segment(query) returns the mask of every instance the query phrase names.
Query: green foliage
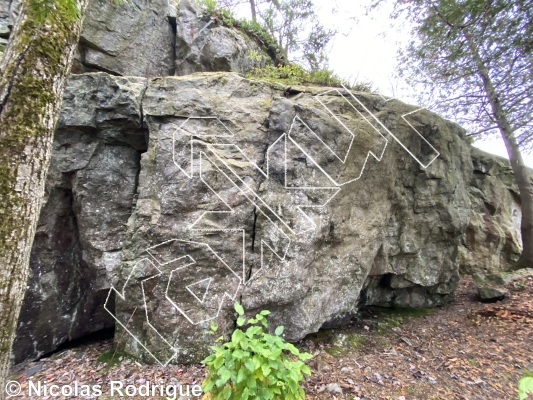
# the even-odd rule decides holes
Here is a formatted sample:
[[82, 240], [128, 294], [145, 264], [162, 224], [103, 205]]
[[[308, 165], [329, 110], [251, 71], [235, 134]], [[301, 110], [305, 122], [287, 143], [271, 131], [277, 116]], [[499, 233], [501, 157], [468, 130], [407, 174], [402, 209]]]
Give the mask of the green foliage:
[[267, 8], [258, 8], [258, 13], [264, 26], [271, 36], [276, 38], [280, 48], [295, 61], [305, 64], [311, 70], [320, 70], [328, 67], [327, 48], [330, 42], [336, 34], [336, 30], [328, 29], [321, 25], [312, 0], [274, 0], [266, 2]]
[[[270, 312], [266, 310], [261, 311], [254, 318], [247, 320], [244, 316], [244, 310], [240, 304], [235, 303], [235, 309], [238, 313], [237, 328], [233, 333], [230, 341], [218, 346], [212, 346], [214, 353], [203, 360], [209, 372], [202, 384], [204, 392], [209, 394], [213, 399], [243, 399], [276, 399], [303, 399], [305, 394], [300, 382], [304, 379], [303, 374], [311, 375], [309, 367], [303, 362], [313, 356], [307, 353], [302, 353], [293, 345], [284, 341], [281, 335], [284, 331], [282, 326], [276, 328], [274, 336], [263, 331], [269, 327], [266, 317]], [[217, 327], [212, 323], [210, 334], [216, 334]], [[245, 325], [249, 325], [245, 333], [240, 328]], [[220, 336], [216, 342], [224, 339]]]
[[286, 62], [286, 53], [279, 45], [275, 39], [264, 26], [256, 22], [241, 19], [239, 20], [233, 20], [233, 26], [240, 30], [257, 43], [262, 50], [271, 57], [275, 65]]
[[212, 15], [215, 11], [217, 8], [217, 0], [200, 0], [200, 4], [205, 7], [206, 11], [209, 15]]
[[[527, 100], [533, 91], [531, 52], [533, 48], [533, 0], [396, 0], [394, 17], [405, 16], [414, 27], [408, 47], [400, 55], [401, 72], [417, 90], [421, 103], [432, 104], [432, 109], [454, 120], [473, 132], [487, 134], [496, 132], [499, 125], [492, 109], [489, 92], [493, 92], [519, 142], [526, 148], [533, 145], [531, 130], [533, 123], [533, 102]], [[481, 72], [487, 75], [493, 88], [489, 88], [487, 80], [481, 77]], [[378, 4], [386, 0], [375, 0]]]
[[533, 371], [525, 371], [523, 375], [519, 381], [518, 387], [519, 393], [519, 400], [523, 400], [528, 398], [528, 393], [533, 394]]
[[356, 91], [371, 92], [370, 84], [362, 83], [351, 85], [346, 81], [342, 79], [329, 69], [308, 71], [300, 65], [295, 63], [282, 64], [284, 65], [273, 66], [269, 65], [262, 68], [254, 68], [251, 72], [247, 74], [247, 78], [254, 78], [278, 82], [287, 85], [303, 85], [307, 84], [323, 86], [338, 87], [345, 86]]

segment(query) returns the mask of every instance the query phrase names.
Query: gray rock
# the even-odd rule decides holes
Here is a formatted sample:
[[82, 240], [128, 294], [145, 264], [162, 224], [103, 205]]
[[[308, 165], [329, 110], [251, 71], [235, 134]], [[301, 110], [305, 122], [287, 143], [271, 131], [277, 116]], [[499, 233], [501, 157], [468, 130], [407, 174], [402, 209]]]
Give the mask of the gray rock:
[[109, 72], [115, 74], [149, 77], [174, 75], [174, 29], [169, 20], [169, 14], [173, 14], [173, 9], [169, 4], [169, 0], [154, 0], [148, 2], [144, 0], [130, 0], [117, 4], [113, 1], [103, 0], [92, 0], [89, 5], [85, 19], [79, 47], [79, 62], [86, 68]]
[[185, 75], [197, 72], [230, 71], [242, 73], [246, 73], [255, 67], [262, 67], [271, 62], [270, 58], [262, 51], [258, 45], [245, 35], [238, 31], [220, 25], [219, 21], [204, 14], [199, 6], [188, 0], [181, 0], [179, 5], [176, 29], [176, 75]]
[[[138, 340], [128, 339], [125, 350], [150, 359], [147, 349], [160, 361], [197, 361], [207, 353], [211, 341], [204, 333], [213, 319], [222, 335], [233, 330], [232, 302], [238, 298], [251, 313], [267, 308], [272, 326], [284, 325], [284, 337], [292, 342], [316, 331], [328, 321], [356, 311], [358, 303], [417, 307], [441, 304], [450, 298], [458, 279], [457, 248], [468, 221], [470, 203], [467, 192], [472, 170], [469, 151], [462, 129], [425, 110], [414, 115], [413, 122], [441, 155], [435, 160], [436, 153], [400, 117], [415, 109], [398, 101], [384, 102], [379, 96], [357, 93], [356, 100], [334, 91], [317, 98], [325, 89], [309, 88], [290, 100], [283, 96], [285, 88], [245, 79], [234, 74], [219, 73], [160, 79], [150, 82], [142, 105], [150, 134], [149, 149], [142, 157], [138, 204], [128, 224], [123, 254], [122, 278], [117, 290], [116, 317]], [[365, 114], [362, 104], [379, 118], [390, 132], [379, 133], [352, 108], [352, 104]], [[393, 133], [428, 168], [424, 168], [389, 135]], [[129, 319], [137, 307], [145, 307], [150, 326], [139, 312]], [[191, 173], [191, 134], [196, 140]], [[392, 275], [402, 279], [402, 285], [392, 284]], [[349, 129], [357, 133], [352, 140]]]
[[146, 148], [140, 105], [146, 82], [143, 78], [113, 78], [105, 73], [74, 76], [69, 80], [64, 97], [63, 108], [54, 139], [52, 161], [47, 180], [46, 198], [40, 218], [30, 260], [31, 272], [18, 326], [12, 361], [17, 363], [38, 357], [54, 350], [62, 343], [114, 325], [114, 321], [103, 307], [114, 277], [118, 273], [125, 225], [131, 213], [139, 168], [140, 152]]
[[514, 283], [523, 280], [523, 279], [533, 275], [533, 269], [528, 268], [510, 272], [497, 272], [485, 275], [481, 273], [475, 273], [473, 276], [474, 283], [481, 301], [495, 301], [503, 299], [509, 292], [507, 288]]
[[[255, 67], [261, 67], [271, 63], [271, 58], [263, 52], [256, 43], [239, 30], [223, 26], [217, 19], [207, 16], [199, 6], [187, 0], [180, 1], [178, 7], [168, 0], [156, 0], [148, 2], [144, 0], [132, 0], [117, 3], [107, 0], [92, 0], [89, 5], [84, 20], [83, 28], [71, 71], [75, 73], [102, 71], [116, 75], [150, 77], [190, 74], [194, 72], [213, 71], [231, 71], [245, 74]], [[20, 0], [0, 0], [0, 39], [7, 39], [20, 7]]]
[[491, 287], [477, 287], [477, 290], [480, 300], [488, 302], [496, 301], [501, 300], [510, 293], [505, 288]]
[[327, 385], [326, 384], [326, 389], [328, 392], [340, 395], [344, 394], [343, 393], [343, 391], [339, 384], [335, 383], [331, 383]]
[[[461, 252], [467, 242], [471, 247], [470, 262], [486, 259], [487, 246], [478, 242], [490, 221], [509, 218], [505, 206], [483, 215], [476, 199], [495, 199], [502, 183], [492, 161], [474, 162], [474, 168], [492, 173], [474, 174], [470, 150], [462, 128], [427, 111], [412, 112], [415, 107], [367, 93], [350, 94], [323, 88], [293, 87], [298, 94], [287, 98], [285, 86], [248, 80], [236, 74], [207, 73], [155, 79], [127, 78], [100, 73], [74, 76], [69, 82], [54, 142], [45, 200], [31, 258], [32, 271], [19, 324], [13, 357], [15, 362], [33, 359], [58, 347], [61, 343], [116, 324], [119, 338], [129, 320], [128, 332], [121, 341], [126, 350], [149, 361], [196, 362], [207, 354], [213, 338], [205, 333], [212, 320], [224, 336], [234, 329], [233, 301], [239, 300], [250, 314], [269, 308], [271, 328], [283, 325], [286, 340], [297, 340], [322, 327], [349, 320], [361, 305], [424, 307], [442, 304], [453, 296], [460, 266], [467, 265]], [[401, 117], [409, 112], [409, 121], [424, 136], [424, 141]], [[505, 245], [500, 251], [510, 259], [515, 250]], [[472, 224], [473, 215], [482, 215], [484, 224]], [[372, 125], [370, 111], [382, 125]], [[503, 184], [511, 187], [504, 173]]]
[[21, 4], [20, 0], [0, 0], [0, 38], [4, 39], [8, 39], [10, 35], [13, 26], [18, 16]]
[[472, 148], [472, 157], [474, 170], [469, 191], [469, 195], [472, 205], [469, 224], [462, 238], [462, 244], [459, 248], [459, 262], [463, 273], [471, 274], [476, 273], [487, 274], [500, 271], [508, 271], [518, 259], [522, 249], [521, 235], [520, 231], [521, 213], [518, 189], [514, 180], [510, 164], [508, 160]]

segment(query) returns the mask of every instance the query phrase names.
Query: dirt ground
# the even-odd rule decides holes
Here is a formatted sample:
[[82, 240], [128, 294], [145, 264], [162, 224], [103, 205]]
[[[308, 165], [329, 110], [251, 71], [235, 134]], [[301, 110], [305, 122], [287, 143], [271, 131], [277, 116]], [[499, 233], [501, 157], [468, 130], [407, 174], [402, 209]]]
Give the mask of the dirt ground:
[[[472, 280], [466, 276], [461, 282], [453, 302], [439, 309], [414, 311], [373, 309], [365, 311], [360, 319], [351, 326], [341, 330], [321, 332], [311, 335], [296, 345], [301, 349], [310, 352], [315, 356], [308, 362], [313, 373], [304, 385], [308, 399], [443, 399], [483, 400], [518, 398], [517, 383], [525, 369], [533, 370], [533, 276], [515, 283], [509, 296], [500, 302], [483, 304], [476, 301]], [[40, 381], [49, 385], [68, 385], [75, 381], [88, 385], [102, 385], [102, 399], [109, 399], [108, 382], [115, 380], [137, 385], [148, 381], [167, 384], [198, 385], [206, 374], [201, 365], [147, 366], [130, 359], [113, 358], [112, 341], [106, 340], [69, 349], [32, 363], [12, 373], [10, 380], [18, 381], [24, 394], [16, 398], [91, 398], [74, 396], [62, 397], [27, 395], [28, 385]], [[107, 355], [108, 363], [96, 360], [103, 355]], [[120, 362], [110, 368], [109, 359]]]

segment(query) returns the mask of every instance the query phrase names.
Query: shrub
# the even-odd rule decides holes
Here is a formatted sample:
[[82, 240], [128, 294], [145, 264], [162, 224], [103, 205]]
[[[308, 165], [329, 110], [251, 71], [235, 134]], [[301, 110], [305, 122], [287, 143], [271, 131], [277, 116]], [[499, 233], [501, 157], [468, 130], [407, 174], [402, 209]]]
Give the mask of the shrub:
[[[238, 327], [233, 333], [229, 342], [224, 343], [220, 346], [212, 346], [214, 353], [203, 360], [209, 373], [202, 384], [203, 389], [207, 399], [264, 399], [283, 399], [290, 400], [303, 399], [305, 394], [300, 382], [304, 379], [303, 374], [311, 375], [309, 367], [303, 362], [313, 356], [307, 353], [300, 353], [296, 347], [289, 343], [285, 342], [281, 336], [284, 330], [282, 326], [277, 327], [273, 336], [263, 330], [269, 327], [265, 317], [271, 313], [264, 309], [253, 318], [246, 321], [243, 308], [240, 304], [236, 303], [235, 308], [239, 316], [237, 320], [237, 326], [249, 325], [245, 333]], [[210, 334], [216, 334], [217, 328], [212, 322]], [[223, 341], [222, 336], [215, 341]]]

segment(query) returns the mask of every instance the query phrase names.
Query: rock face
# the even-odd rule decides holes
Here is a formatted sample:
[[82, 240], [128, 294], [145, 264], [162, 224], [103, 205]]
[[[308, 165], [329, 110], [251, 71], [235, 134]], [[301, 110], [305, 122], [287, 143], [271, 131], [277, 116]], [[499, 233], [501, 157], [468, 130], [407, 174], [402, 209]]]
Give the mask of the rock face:
[[102, 0], [93, 0], [88, 7], [79, 46], [79, 61], [82, 67], [105, 71], [119, 75], [127, 75], [148, 77], [174, 75], [174, 28], [171, 22], [175, 15], [175, 8], [170, 5], [168, 0], [154, 0], [150, 1], [138, 0], [116, 3], [112, 1]]
[[146, 149], [145, 133], [142, 127], [141, 100], [145, 87], [145, 78], [113, 78], [105, 73], [76, 76], [70, 79], [65, 93], [63, 108], [54, 140], [52, 161], [47, 180], [46, 197], [41, 214], [30, 261], [31, 272], [19, 322], [13, 355], [14, 363], [38, 357], [55, 349], [62, 343], [113, 325], [113, 320], [103, 308], [114, 275], [118, 274], [125, 228], [133, 206], [139, 169], [140, 153]]
[[[355, 313], [359, 305], [422, 307], [442, 304], [452, 297], [460, 268], [468, 270], [488, 258], [494, 242], [485, 240], [492, 226], [512, 220], [514, 203], [502, 196], [502, 190], [517, 202], [505, 163], [475, 151], [473, 161], [462, 128], [426, 111], [374, 95], [319, 88], [285, 87], [245, 79], [235, 74], [216, 73], [154, 79], [118, 77], [100, 73], [72, 76], [68, 85], [54, 144], [46, 197], [31, 258], [32, 271], [18, 329], [13, 358], [16, 363], [51, 352], [64, 342], [112, 325], [127, 332], [122, 341], [127, 350], [150, 361], [197, 361], [205, 355], [212, 338], [203, 334], [212, 319], [224, 334], [234, 327], [233, 300], [239, 300], [249, 312], [271, 309], [272, 326], [284, 325], [287, 340], [295, 340], [322, 327], [337, 325]], [[487, 262], [487, 267], [498, 269], [515, 256], [516, 247], [503, 245], [499, 264]], [[520, 241], [509, 224], [509, 240]]]
[[[72, 68], [73, 73], [104, 71], [114, 75], [148, 77], [183, 75], [195, 72], [212, 71], [231, 71], [245, 74], [255, 67], [260, 67], [272, 62], [269, 56], [265, 54], [257, 44], [240, 31], [222, 26], [216, 18], [211, 18], [194, 1], [184, 0], [177, 2], [169, 0], [130, 0], [117, 3], [107, 0], [91, 0], [87, 9], [80, 41]], [[0, 58], [7, 43], [11, 29], [20, 7], [20, 0], [0, 0]]]
[[182, 0], [179, 4], [177, 17], [176, 32], [176, 75], [185, 75], [197, 72], [212, 72], [221, 71], [246, 73], [255, 67], [261, 67], [270, 62], [270, 58], [249, 38], [238, 31], [220, 25], [217, 20], [203, 14], [201, 10], [193, 3], [187, 0]]
[[7, 45], [10, 34], [13, 26], [18, 14], [20, 7], [20, 0], [0, 0], [0, 60], [3, 56], [4, 50]]
[[210, 17], [195, 3], [183, 0], [175, 4], [167, 0], [157, 0], [149, 2], [142, 0], [129, 0], [118, 5], [107, 0], [95, 0], [90, 3], [85, 20], [75, 64], [73, 68], [74, 72], [104, 71], [117, 75], [127, 75], [149, 77], [180, 75], [205, 71], [230, 71], [245, 73], [257, 66], [264, 66], [269, 60], [268, 56], [250, 39], [239, 31], [221, 26], [219, 21]]
[[469, 194], [472, 204], [471, 213], [468, 226], [463, 238], [463, 242], [460, 248], [459, 261], [462, 271], [469, 274], [476, 273], [490, 273], [509, 270], [518, 259], [522, 249], [522, 245], [520, 229], [521, 213], [519, 192], [513, 177], [512, 170], [507, 160], [489, 154], [472, 147], [473, 172]]
[[424, 110], [408, 116], [420, 135], [401, 117], [416, 109], [397, 101], [385, 102], [378, 96], [334, 90], [302, 88], [299, 94], [286, 99], [284, 90], [225, 73], [161, 79], [150, 81], [142, 104], [149, 132], [149, 149], [142, 157], [137, 206], [129, 221], [123, 253], [122, 278], [116, 289], [116, 320], [130, 332], [127, 351], [161, 361], [197, 361], [207, 353], [212, 338], [203, 334], [212, 320], [224, 334], [233, 328], [232, 302], [237, 299], [251, 312], [269, 308], [272, 325], [284, 325], [287, 340], [296, 340], [357, 311], [358, 303], [418, 307], [442, 304], [451, 297], [458, 278], [457, 250], [471, 210], [468, 189], [472, 171], [468, 145], [460, 128]]

